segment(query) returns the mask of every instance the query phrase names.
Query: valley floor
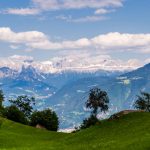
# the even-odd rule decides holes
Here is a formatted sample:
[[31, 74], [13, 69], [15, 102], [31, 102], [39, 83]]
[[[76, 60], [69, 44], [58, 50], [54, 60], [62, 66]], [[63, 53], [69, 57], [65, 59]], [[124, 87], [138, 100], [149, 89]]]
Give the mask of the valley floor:
[[103, 121], [95, 126], [85, 130], [75, 133], [68, 134], [64, 133], [49, 132], [41, 129], [37, 129], [12, 122], [4, 119], [0, 119], [2, 123], [0, 130], [0, 150], [150, 150], [150, 113], [140, 112], [142, 113], [133, 113], [123, 116], [117, 120], [109, 120]]

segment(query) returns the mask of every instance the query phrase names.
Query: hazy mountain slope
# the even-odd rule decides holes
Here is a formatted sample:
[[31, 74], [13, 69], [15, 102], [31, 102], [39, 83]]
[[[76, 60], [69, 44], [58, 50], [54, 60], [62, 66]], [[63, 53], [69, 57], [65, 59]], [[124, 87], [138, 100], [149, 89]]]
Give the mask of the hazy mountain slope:
[[7, 98], [15, 97], [19, 95], [26, 94], [30, 96], [34, 96], [38, 100], [37, 105], [42, 102], [44, 105], [44, 101], [54, 94], [66, 84], [77, 80], [81, 78], [87, 77], [104, 76], [114, 76], [120, 72], [112, 72], [100, 70], [95, 72], [89, 72], [91, 71], [85, 72], [69, 71], [65, 71], [58, 73], [43, 73], [37, 70], [31, 66], [22, 66], [22, 70], [14, 70], [7, 67], [0, 68], [0, 85], [6, 95]]
[[[45, 79], [43, 75], [39, 74], [34, 68], [30, 67], [25, 68], [23, 67], [20, 73], [14, 70], [9, 69], [9, 68], [6, 69], [0, 68], [1, 75], [3, 72], [3, 77], [0, 78], [1, 87], [3, 90], [6, 96], [6, 99], [5, 104], [7, 104], [8, 100], [8, 99], [17, 97], [17, 96], [21, 95], [25, 95], [32, 96], [36, 97], [38, 107], [44, 104], [45, 99], [49, 98], [56, 90], [56, 88], [55, 87], [50, 85], [43, 81]], [[4, 70], [7, 70], [8, 74], [5, 73]]]
[[[107, 91], [110, 98], [110, 114], [120, 110], [133, 108], [133, 104], [136, 98], [136, 95], [140, 94], [140, 91], [143, 90], [149, 92], [150, 90], [150, 64], [149, 64], [145, 66], [136, 70], [122, 75], [118, 77], [113, 78], [99, 77], [87, 78], [83, 78], [74, 82], [70, 83], [68, 83], [64, 86], [57, 92], [53, 95], [47, 103], [56, 110], [60, 117], [60, 118], [65, 122], [61, 124], [63, 128], [64, 127], [72, 126], [82, 121], [87, 115], [87, 110], [83, 107], [85, 106], [85, 102], [87, 99], [89, 90], [93, 87], [98, 87], [102, 89], [103, 90]], [[55, 103], [50, 103], [53, 101]]]
[[87, 116], [89, 115], [89, 114], [85, 107], [85, 102], [87, 99], [89, 91], [93, 87], [101, 85], [101, 86], [106, 85], [104, 84], [113, 78], [109, 77], [92, 77], [90, 78], [83, 78], [73, 82], [68, 83], [55, 93], [46, 103], [46, 105], [50, 106], [59, 114], [60, 122], [61, 127], [66, 128], [71, 127], [75, 125], [80, 122]]

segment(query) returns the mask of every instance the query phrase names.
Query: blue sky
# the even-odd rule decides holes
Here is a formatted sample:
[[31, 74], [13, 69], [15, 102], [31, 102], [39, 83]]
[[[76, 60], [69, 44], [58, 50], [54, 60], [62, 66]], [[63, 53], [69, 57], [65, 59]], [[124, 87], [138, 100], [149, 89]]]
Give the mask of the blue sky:
[[1, 0], [0, 3], [0, 57], [8, 57], [14, 55], [22, 55], [31, 56], [38, 60], [48, 60], [54, 57], [66, 56], [70, 56], [73, 54], [74, 56], [83, 55], [83, 57], [93, 57], [98, 55], [101, 56], [108, 56], [115, 60], [120, 60], [124, 62], [129, 61], [136, 64], [144, 62], [145, 63], [149, 61], [150, 53], [150, 33], [149, 29], [150, 23], [150, 13], [149, 8], [150, 4], [150, 0], [77, 0], [38, 0]]

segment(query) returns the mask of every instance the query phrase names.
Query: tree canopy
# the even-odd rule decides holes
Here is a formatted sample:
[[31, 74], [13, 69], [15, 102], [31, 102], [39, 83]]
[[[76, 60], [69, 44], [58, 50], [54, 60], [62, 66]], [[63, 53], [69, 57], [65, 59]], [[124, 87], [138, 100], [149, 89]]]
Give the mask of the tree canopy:
[[16, 106], [19, 110], [23, 112], [27, 118], [29, 118], [33, 110], [33, 105], [35, 105], [35, 98], [31, 97], [31, 98], [27, 96], [18, 96], [20, 97], [16, 97], [18, 98], [14, 100], [10, 100], [10, 103], [12, 103], [12, 105]]
[[89, 128], [90, 126], [94, 125], [99, 122], [99, 119], [97, 118], [97, 114], [100, 112], [98, 111], [106, 113], [105, 112], [108, 110], [109, 106], [108, 107], [109, 102], [109, 98], [107, 94], [107, 92], [100, 90], [102, 89], [96, 88], [94, 88], [90, 90], [88, 100], [86, 102], [86, 108], [88, 108], [92, 109], [92, 110], [91, 114], [89, 118], [84, 119], [80, 127], [75, 129], [77, 130], [76, 131], [80, 130], [81, 129]]
[[100, 110], [102, 112], [106, 112], [108, 109], [109, 99], [107, 93], [108, 92], [102, 91], [102, 90], [98, 88], [93, 88], [95, 89], [91, 89], [89, 95], [89, 97], [86, 103], [86, 107], [92, 109], [92, 115], [97, 116], [98, 110]]
[[48, 109], [41, 111], [37, 111], [33, 112], [33, 114], [31, 116], [31, 125], [33, 126], [40, 125], [46, 128], [47, 130], [56, 131], [58, 130], [59, 123], [58, 118], [55, 112], [49, 109]]
[[141, 95], [137, 96], [137, 100], [135, 101], [134, 106], [136, 109], [143, 110], [149, 112], [150, 112], [150, 93], [145, 92], [141, 92]]
[[19, 110], [16, 106], [12, 105], [10, 106], [5, 108], [3, 114], [7, 119], [17, 122], [24, 124], [27, 124], [28, 122], [23, 112]]

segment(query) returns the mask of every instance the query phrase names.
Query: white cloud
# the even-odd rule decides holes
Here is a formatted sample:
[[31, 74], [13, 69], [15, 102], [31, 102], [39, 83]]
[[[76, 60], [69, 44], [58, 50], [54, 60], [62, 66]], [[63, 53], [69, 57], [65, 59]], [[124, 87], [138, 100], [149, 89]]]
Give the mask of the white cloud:
[[132, 58], [134, 59], [129, 59], [126, 64], [129, 66], [133, 67], [134, 65], [135, 67], [136, 68], [145, 64], [145, 61], [144, 63], [141, 61], [137, 59]]
[[3, 11], [4, 14], [8, 14], [19, 15], [25, 15], [23, 16], [30, 15], [36, 15], [40, 13], [41, 12], [40, 9], [30, 8], [22, 8], [18, 9], [20, 8], [16, 9], [10, 8], [8, 9]]
[[49, 0], [45, 1], [41, 0], [32, 0], [32, 1], [35, 6], [45, 10], [49, 10], [62, 9], [74, 9], [91, 8], [96, 8], [113, 7], [119, 7], [123, 6], [123, 0], [60, 0], [62, 1], [58, 0]]
[[0, 30], [0, 41], [3, 41], [12, 43], [16, 43], [20, 44], [23, 43], [23, 44], [27, 43], [40, 42], [47, 40], [47, 38], [45, 34], [41, 32], [36, 31], [20, 32], [17, 33], [11, 30], [10, 28], [6, 27], [1, 27]]
[[17, 62], [21, 61], [24, 62], [32, 62], [34, 60], [33, 57], [29, 56], [22, 56], [18, 55], [14, 55], [7, 58]]
[[80, 18], [72, 18], [72, 16], [68, 16], [60, 15], [61, 16], [57, 16], [56, 19], [65, 20], [63, 21], [78, 23], [90, 22], [94, 22], [99, 21], [106, 20], [107, 18], [103, 16], [93, 16], [95, 15], [91, 16], [88, 16]]
[[19, 46], [17, 45], [10, 45], [10, 48], [13, 49], [19, 49]]
[[60, 0], [45, 0], [47, 1], [39, 0], [31, 0], [31, 1], [30, 5], [26, 8], [10, 8], [2, 11], [2, 13], [7, 14], [22, 15], [26, 16], [27, 15], [36, 15], [46, 11], [51, 11], [66, 10], [70, 10], [72, 9], [77, 10], [86, 9], [86, 8], [94, 10], [96, 12], [88, 16], [82, 17], [76, 18], [78, 19], [60, 17], [59, 19], [71, 22], [91, 22], [104, 20], [106, 18], [103, 16], [96, 16], [99, 15], [104, 15], [104, 14], [112, 12], [112, 7], [114, 11], [117, 7], [122, 7], [123, 5], [124, 0]]
[[96, 15], [101, 15], [110, 13], [116, 11], [114, 10], [109, 10], [102, 8], [101, 9], [97, 9], [95, 12]]
[[96, 37], [95, 37], [92, 39], [91, 40], [93, 44], [94, 45], [104, 49], [112, 49], [110, 48], [115, 49], [115, 48], [118, 49], [130, 49], [134, 48], [143, 49], [145, 47], [149, 47], [150, 41], [150, 34], [129, 34], [127, 33], [123, 34], [116, 32], [114, 33], [109, 33], [104, 35], [100, 35]]
[[150, 63], [150, 58], [148, 59], [146, 59], [145, 61], [146, 65], [148, 63]]
[[129, 33], [122, 34], [117, 32], [113, 33], [103, 34], [89, 39], [89, 38], [84, 37], [80, 39], [72, 41], [69, 40], [57, 42], [58, 41], [52, 41], [43, 33], [38, 31], [18, 32], [18, 33], [13, 31], [9, 28], [0, 28], [0, 41], [2, 41], [7, 42], [11, 44], [18, 44], [16, 45], [22, 44], [28, 48], [26, 49], [31, 49], [60, 50], [65, 50], [78, 49], [80, 50], [85, 49], [89, 49], [93, 50], [96, 49], [100, 51], [104, 51], [106, 53], [118, 51], [128, 51], [145, 53], [145, 51], [150, 54], [150, 34], [127, 34]]

